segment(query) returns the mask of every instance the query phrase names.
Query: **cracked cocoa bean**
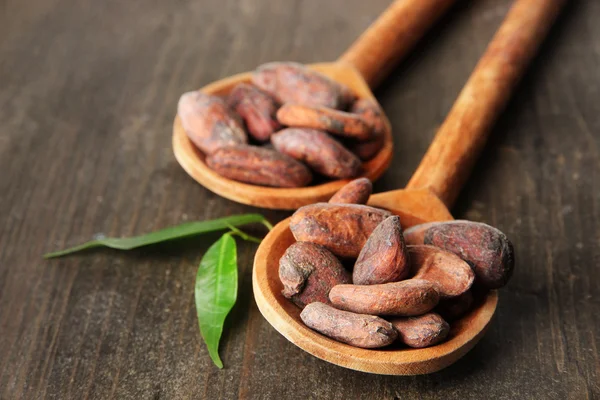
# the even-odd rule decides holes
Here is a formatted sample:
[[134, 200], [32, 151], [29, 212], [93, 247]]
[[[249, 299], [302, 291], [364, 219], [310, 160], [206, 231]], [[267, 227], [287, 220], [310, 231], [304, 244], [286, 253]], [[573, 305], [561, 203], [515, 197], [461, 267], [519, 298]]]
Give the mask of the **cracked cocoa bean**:
[[240, 83], [229, 93], [228, 102], [229, 107], [239, 114], [244, 121], [250, 135], [255, 139], [261, 142], [269, 140], [271, 134], [281, 128], [275, 117], [278, 106], [277, 102], [267, 93], [252, 85], [244, 83]]
[[300, 316], [305, 325], [333, 339], [356, 347], [367, 348], [377, 348], [386, 346], [392, 343], [396, 340], [398, 334], [390, 322], [376, 316], [359, 314], [336, 309], [328, 305], [322, 303], [314, 302], [305, 307]]
[[389, 320], [398, 332], [398, 339], [410, 347], [417, 348], [422, 348], [431, 346], [439, 343], [446, 339], [450, 330], [449, 324], [439, 315], [435, 313], [428, 313], [418, 317], [400, 318]]
[[348, 183], [340, 189], [330, 198], [329, 203], [340, 204], [366, 204], [372, 192], [372, 182], [367, 178], [358, 178]]
[[476, 275], [476, 283], [489, 289], [496, 289], [505, 285], [512, 275], [514, 267], [514, 252], [512, 244], [505, 234], [499, 230], [487, 224], [463, 220], [452, 221], [417, 225], [405, 231], [405, 239], [408, 244], [423, 244], [432, 245], [456, 254], [471, 265]]
[[361, 163], [357, 156], [352, 153], [341, 144], [326, 133], [318, 130], [303, 128], [287, 128], [278, 132], [271, 137], [271, 141], [277, 150], [294, 158], [305, 163], [315, 171], [325, 176], [338, 179], [343, 179], [355, 177], [360, 171]]
[[473, 271], [468, 264], [456, 255], [433, 246], [425, 245], [413, 245], [408, 247], [408, 251], [410, 258], [410, 267], [413, 274], [413, 278], [426, 280], [432, 283], [438, 289], [439, 293], [442, 298], [448, 298], [458, 296], [464, 293], [471, 288], [475, 278]]
[[350, 272], [346, 271], [340, 262], [333, 254], [323, 247], [312, 243], [304, 242], [296, 242], [289, 247], [281, 258], [279, 264], [279, 277], [284, 286], [282, 294], [301, 308], [313, 302], [329, 303], [329, 292], [333, 286], [351, 282]]
[[299, 187], [306, 186], [312, 179], [312, 174], [306, 166], [288, 156], [267, 148], [245, 145], [221, 147], [206, 158], [206, 164], [216, 172], [225, 177], [234, 180], [258, 185], [278, 187]]
[[289, 102], [315, 106], [321, 106], [338, 109], [344, 109], [353, 98], [351, 89], [331, 79], [324, 75], [301, 64], [289, 62], [273, 62], [259, 66], [252, 76], [252, 82], [258, 87], [274, 96], [281, 103]]
[[230, 145], [243, 144], [247, 142], [247, 136], [241, 122], [235, 114], [230, 110], [222, 99], [216, 96], [208, 95], [199, 91], [183, 93], [178, 103], [178, 114], [181, 120], [182, 125], [188, 137], [198, 148], [206, 154], [210, 154], [222, 147]]
[[337, 308], [348, 311], [373, 315], [412, 316], [420, 315], [429, 311], [435, 307], [439, 300], [439, 293], [431, 282], [418, 279], [409, 279], [404, 281], [373, 285], [338, 285], [332, 288], [329, 294], [330, 301]]
[[374, 229], [386, 218], [392, 216], [390, 212], [369, 206], [352, 204], [339, 204], [317, 203], [299, 208], [291, 217], [290, 228], [297, 241], [306, 241], [322, 245], [337, 256], [349, 258], [356, 258]]
[[329, 132], [336, 135], [362, 140], [366, 140], [373, 137], [373, 128], [363, 118], [358, 115], [330, 108], [287, 103], [282, 106], [277, 112], [277, 119], [281, 124], [289, 126], [317, 129]]
[[361, 285], [369, 285], [386, 283], [399, 281], [407, 277], [410, 271], [409, 258], [404, 242], [399, 216], [390, 216], [378, 225], [367, 240], [358, 257], [354, 267], [352, 279], [354, 284]]

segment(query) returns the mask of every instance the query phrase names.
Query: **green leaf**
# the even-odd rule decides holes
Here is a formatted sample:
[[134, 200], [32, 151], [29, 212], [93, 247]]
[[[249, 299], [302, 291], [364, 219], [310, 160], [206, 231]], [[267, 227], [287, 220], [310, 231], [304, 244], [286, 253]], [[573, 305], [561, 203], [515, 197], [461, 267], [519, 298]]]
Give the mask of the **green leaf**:
[[218, 368], [224, 368], [218, 353], [218, 348], [225, 319], [235, 303], [237, 296], [238, 275], [237, 270], [237, 257], [236, 244], [231, 233], [226, 233], [208, 249], [201, 261], [197, 272], [195, 286], [195, 302], [200, 331], [209, 352], [211, 358]]
[[185, 223], [147, 234], [134, 237], [124, 238], [104, 238], [90, 241], [86, 243], [70, 248], [63, 250], [45, 254], [43, 258], [49, 258], [58, 257], [93, 248], [100, 247], [107, 247], [122, 250], [128, 250], [140, 247], [172, 240], [225, 229], [230, 227], [254, 223], [262, 223], [270, 229], [273, 227], [261, 214], [242, 214], [211, 220]]

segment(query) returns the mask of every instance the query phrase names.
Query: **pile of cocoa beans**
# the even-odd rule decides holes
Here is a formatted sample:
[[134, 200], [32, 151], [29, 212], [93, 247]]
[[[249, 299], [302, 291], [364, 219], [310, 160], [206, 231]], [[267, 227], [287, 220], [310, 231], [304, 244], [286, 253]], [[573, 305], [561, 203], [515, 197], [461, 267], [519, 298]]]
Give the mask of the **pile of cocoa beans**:
[[385, 124], [381, 109], [375, 101], [370, 99], [357, 99], [350, 89], [320, 73], [296, 63], [275, 62], [262, 65], [253, 72], [251, 83], [241, 83], [234, 87], [226, 99], [198, 91], [182, 94], [178, 104], [178, 114], [189, 139], [206, 155], [206, 165], [221, 175], [234, 180], [262, 186], [283, 187], [304, 187], [316, 180], [354, 178], [362, 172], [362, 162], [374, 157], [383, 146]]
[[302, 309], [300, 317], [307, 326], [335, 340], [363, 348], [377, 348], [387, 346], [398, 341], [409, 347], [420, 348], [435, 345], [447, 339], [450, 332], [450, 323], [466, 315], [487, 290], [503, 287], [511, 277], [514, 265], [513, 247], [507, 236], [497, 229], [486, 224], [462, 220], [430, 223], [414, 226], [403, 232], [399, 217], [385, 210], [364, 205], [371, 194], [372, 186], [368, 179], [362, 177], [347, 184], [326, 203], [319, 203], [302, 207], [293, 214], [289, 227], [297, 241], [286, 250], [279, 263], [279, 276], [284, 288], [282, 294]]

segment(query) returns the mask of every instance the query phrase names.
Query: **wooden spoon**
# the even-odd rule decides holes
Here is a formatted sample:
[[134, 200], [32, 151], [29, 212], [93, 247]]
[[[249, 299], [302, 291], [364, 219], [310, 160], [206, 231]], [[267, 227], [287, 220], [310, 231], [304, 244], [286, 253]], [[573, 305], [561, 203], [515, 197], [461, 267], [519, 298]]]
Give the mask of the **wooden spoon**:
[[[309, 66], [350, 87], [359, 98], [374, 98], [371, 89], [375, 88], [429, 28], [456, 0], [396, 0], [341, 57], [337, 62], [317, 64]], [[252, 185], [230, 180], [209, 169], [204, 161], [205, 157], [189, 140], [182, 126], [180, 119], [175, 117], [172, 142], [175, 157], [186, 172], [199, 183], [220, 196], [242, 203], [266, 208], [281, 209], [295, 209], [301, 206], [328, 199], [349, 180], [337, 180], [302, 188], [276, 188]], [[382, 175], [389, 165], [393, 154], [393, 145], [390, 125], [386, 118], [384, 146], [374, 158], [364, 163], [362, 175], [374, 181]], [[206, 93], [216, 95], [227, 95], [238, 83], [250, 81], [251, 73], [242, 73], [210, 84], [200, 89]]]
[[[408, 185], [406, 189], [371, 195], [370, 205], [385, 208], [400, 216], [405, 228], [420, 223], [453, 219], [448, 211], [466, 180], [486, 140], [490, 127], [503, 108], [516, 84], [557, 16], [565, 0], [517, 0], [471, 76]], [[325, 337], [303, 325], [299, 317], [300, 309], [281, 295], [282, 285], [278, 276], [278, 262], [283, 253], [295, 240], [290, 230], [289, 218], [276, 225], [261, 243], [255, 257], [253, 276], [253, 287], [256, 302], [262, 314], [273, 327], [293, 343], [313, 355], [334, 364], [365, 372], [394, 375], [415, 375], [435, 372], [455, 362], [473, 347], [483, 335], [495, 311], [498, 300], [497, 291], [491, 291], [467, 316], [452, 324], [449, 340], [433, 347], [422, 349], [393, 349], [371, 350], [356, 348]]]

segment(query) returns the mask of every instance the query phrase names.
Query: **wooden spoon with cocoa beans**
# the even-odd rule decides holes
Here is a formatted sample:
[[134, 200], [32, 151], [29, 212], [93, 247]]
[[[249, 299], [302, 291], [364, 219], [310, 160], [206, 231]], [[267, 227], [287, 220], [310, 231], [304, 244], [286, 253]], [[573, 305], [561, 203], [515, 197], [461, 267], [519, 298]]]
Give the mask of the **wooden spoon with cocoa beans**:
[[[310, 65], [309, 67], [346, 86], [359, 98], [375, 99], [371, 89], [375, 88], [430, 27], [456, 0], [396, 0], [336, 62]], [[192, 142], [186, 134], [181, 118], [177, 116], [174, 123], [172, 144], [176, 159], [186, 172], [199, 183], [220, 196], [242, 203], [260, 207], [276, 209], [295, 209], [304, 205], [327, 200], [349, 180], [339, 179], [306, 187], [284, 188], [252, 185], [226, 178], [207, 166], [205, 155]], [[376, 155], [362, 164], [362, 171], [360, 175], [373, 181], [380, 177], [389, 166], [393, 153], [392, 135], [389, 122], [384, 115], [383, 145]], [[228, 95], [238, 84], [251, 82], [252, 73], [243, 73], [214, 82], [199, 90], [203, 93], [220, 96]]]
[[[517, 0], [476, 67], [409, 183], [405, 189], [372, 195], [367, 205], [386, 209], [399, 216], [404, 228], [427, 222], [452, 220], [449, 210], [466, 180], [486, 140], [492, 124], [504, 107], [517, 83], [560, 11], [566, 0]], [[370, 373], [397, 375], [411, 375], [431, 373], [451, 365], [472, 348], [484, 334], [496, 309], [498, 294], [494, 289], [468, 314], [454, 323], [448, 341], [429, 348], [376, 350], [356, 348], [327, 338], [310, 329], [301, 322], [299, 309], [281, 294], [282, 284], [278, 276], [279, 260], [285, 251], [295, 240], [290, 229], [290, 217], [276, 225], [261, 243], [255, 257], [253, 276], [253, 287], [256, 302], [262, 314], [273, 327], [293, 343], [316, 357], [341, 366]]]

